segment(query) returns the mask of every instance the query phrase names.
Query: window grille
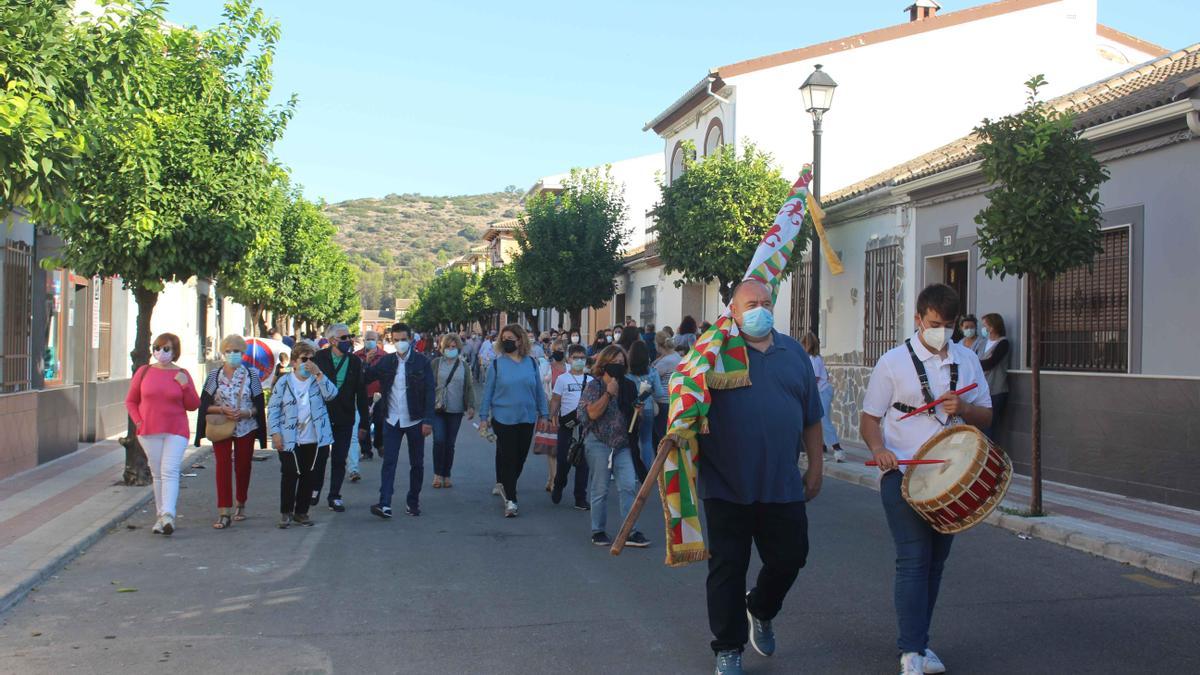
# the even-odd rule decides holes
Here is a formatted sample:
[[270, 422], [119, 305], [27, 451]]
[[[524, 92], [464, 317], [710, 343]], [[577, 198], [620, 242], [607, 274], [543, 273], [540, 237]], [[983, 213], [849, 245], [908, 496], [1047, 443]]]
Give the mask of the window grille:
[[4, 291], [2, 377], [0, 392], [9, 393], [29, 389], [31, 382], [30, 344], [32, 329], [32, 251], [30, 246], [24, 242], [8, 241], [5, 246], [4, 256]]
[[656, 286], [646, 286], [641, 288], [641, 293], [640, 316], [642, 326], [650, 325], [655, 323]]
[[864, 319], [864, 365], [873, 367], [880, 357], [897, 344], [897, 305], [899, 289], [898, 269], [901, 253], [901, 245], [889, 245], [866, 251]]
[[804, 259], [793, 274], [792, 282], [790, 334], [794, 339], [799, 340], [811, 330], [809, 304], [812, 266], [811, 259]]

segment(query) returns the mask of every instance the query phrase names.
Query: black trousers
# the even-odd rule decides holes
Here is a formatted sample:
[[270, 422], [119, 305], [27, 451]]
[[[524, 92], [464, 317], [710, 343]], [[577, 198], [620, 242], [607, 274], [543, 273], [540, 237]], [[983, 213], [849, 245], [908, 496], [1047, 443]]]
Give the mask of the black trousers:
[[311, 494], [314, 488], [315, 476], [314, 466], [320, 452], [315, 444], [298, 444], [292, 452], [278, 451], [281, 471], [281, 514], [307, 514], [309, 510]]
[[576, 429], [568, 429], [563, 422], [564, 418], [560, 416], [557, 441], [556, 454], [557, 460], [555, 478], [555, 487], [560, 490], [564, 489], [567, 484], [569, 473], [573, 468], [575, 473], [573, 488], [574, 497], [577, 502], [586, 501], [589, 471], [586, 461], [574, 468], [568, 461], [569, 451]]
[[517, 502], [517, 484], [530, 450], [534, 432], [534, 424], [528, 423], [509, 425], [493, 422], [492, 427], [497, 439], [497, 470], [499, 481], [503, 486], [506, 500]]
[[[757, 619], [772, 621], [781, 609], [785, 597], [807, 559], [808, 545], [806, 509], [804, 502], [738, 504], [716, 499], [704, 499], [710, 555], [707, 582], [707, 603], [710, 626], [714, 639], [711, 644], [713, 651], [742, 650], [750, 637], [746, 612], [747, 606]], [[746, 596], [746, 575], [749, 568], [752, 542], [757, 549], [763, 564], [754, 589]]]

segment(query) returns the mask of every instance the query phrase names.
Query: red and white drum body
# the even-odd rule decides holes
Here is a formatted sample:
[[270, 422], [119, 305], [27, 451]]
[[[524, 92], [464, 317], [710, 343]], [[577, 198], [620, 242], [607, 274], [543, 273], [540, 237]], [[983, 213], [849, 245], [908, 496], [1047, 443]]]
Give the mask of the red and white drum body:
[[913, 459], [945, 459], [942, 464], [909, 466], [902, 484], [902, 496], [937, 531], [948, 534], [961, 532], [981, 522], [1000, 504], [1011, 482], [1012, 464], [1006, 454], [975, 427], [962, 425], [945, 429], [925, 443]]

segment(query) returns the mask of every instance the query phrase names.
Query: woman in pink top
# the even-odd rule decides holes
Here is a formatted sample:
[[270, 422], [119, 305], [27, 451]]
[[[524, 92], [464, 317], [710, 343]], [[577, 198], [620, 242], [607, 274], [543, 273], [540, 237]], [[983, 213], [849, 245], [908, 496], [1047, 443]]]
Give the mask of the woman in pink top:
[[139, 441], [146, 453], [152, 476], [158, 520], [152, 531], [157, 534], [171, 535], [175, 528], [175, 516], [179, 487], [180, 468], [189, 433], [188, 411], [196, 411], [200, 402], [190, 374], [175, 364], [180, 354], [180, 342], [178, 336], [164, 332], [153, 341], [153, 358], [151, 364], [140, 367], [134, 375], [126, 399], [127, 410], [136, 427]]

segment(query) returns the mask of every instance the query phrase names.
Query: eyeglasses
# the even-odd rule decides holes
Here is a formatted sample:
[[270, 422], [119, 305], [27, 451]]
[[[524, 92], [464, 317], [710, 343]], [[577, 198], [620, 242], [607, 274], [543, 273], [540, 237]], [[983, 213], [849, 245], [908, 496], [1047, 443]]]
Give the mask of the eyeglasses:
[[309, 361], [311, 357], [306, 356], [302, 356], [295, 359], [301, 363], [305, 363]]

